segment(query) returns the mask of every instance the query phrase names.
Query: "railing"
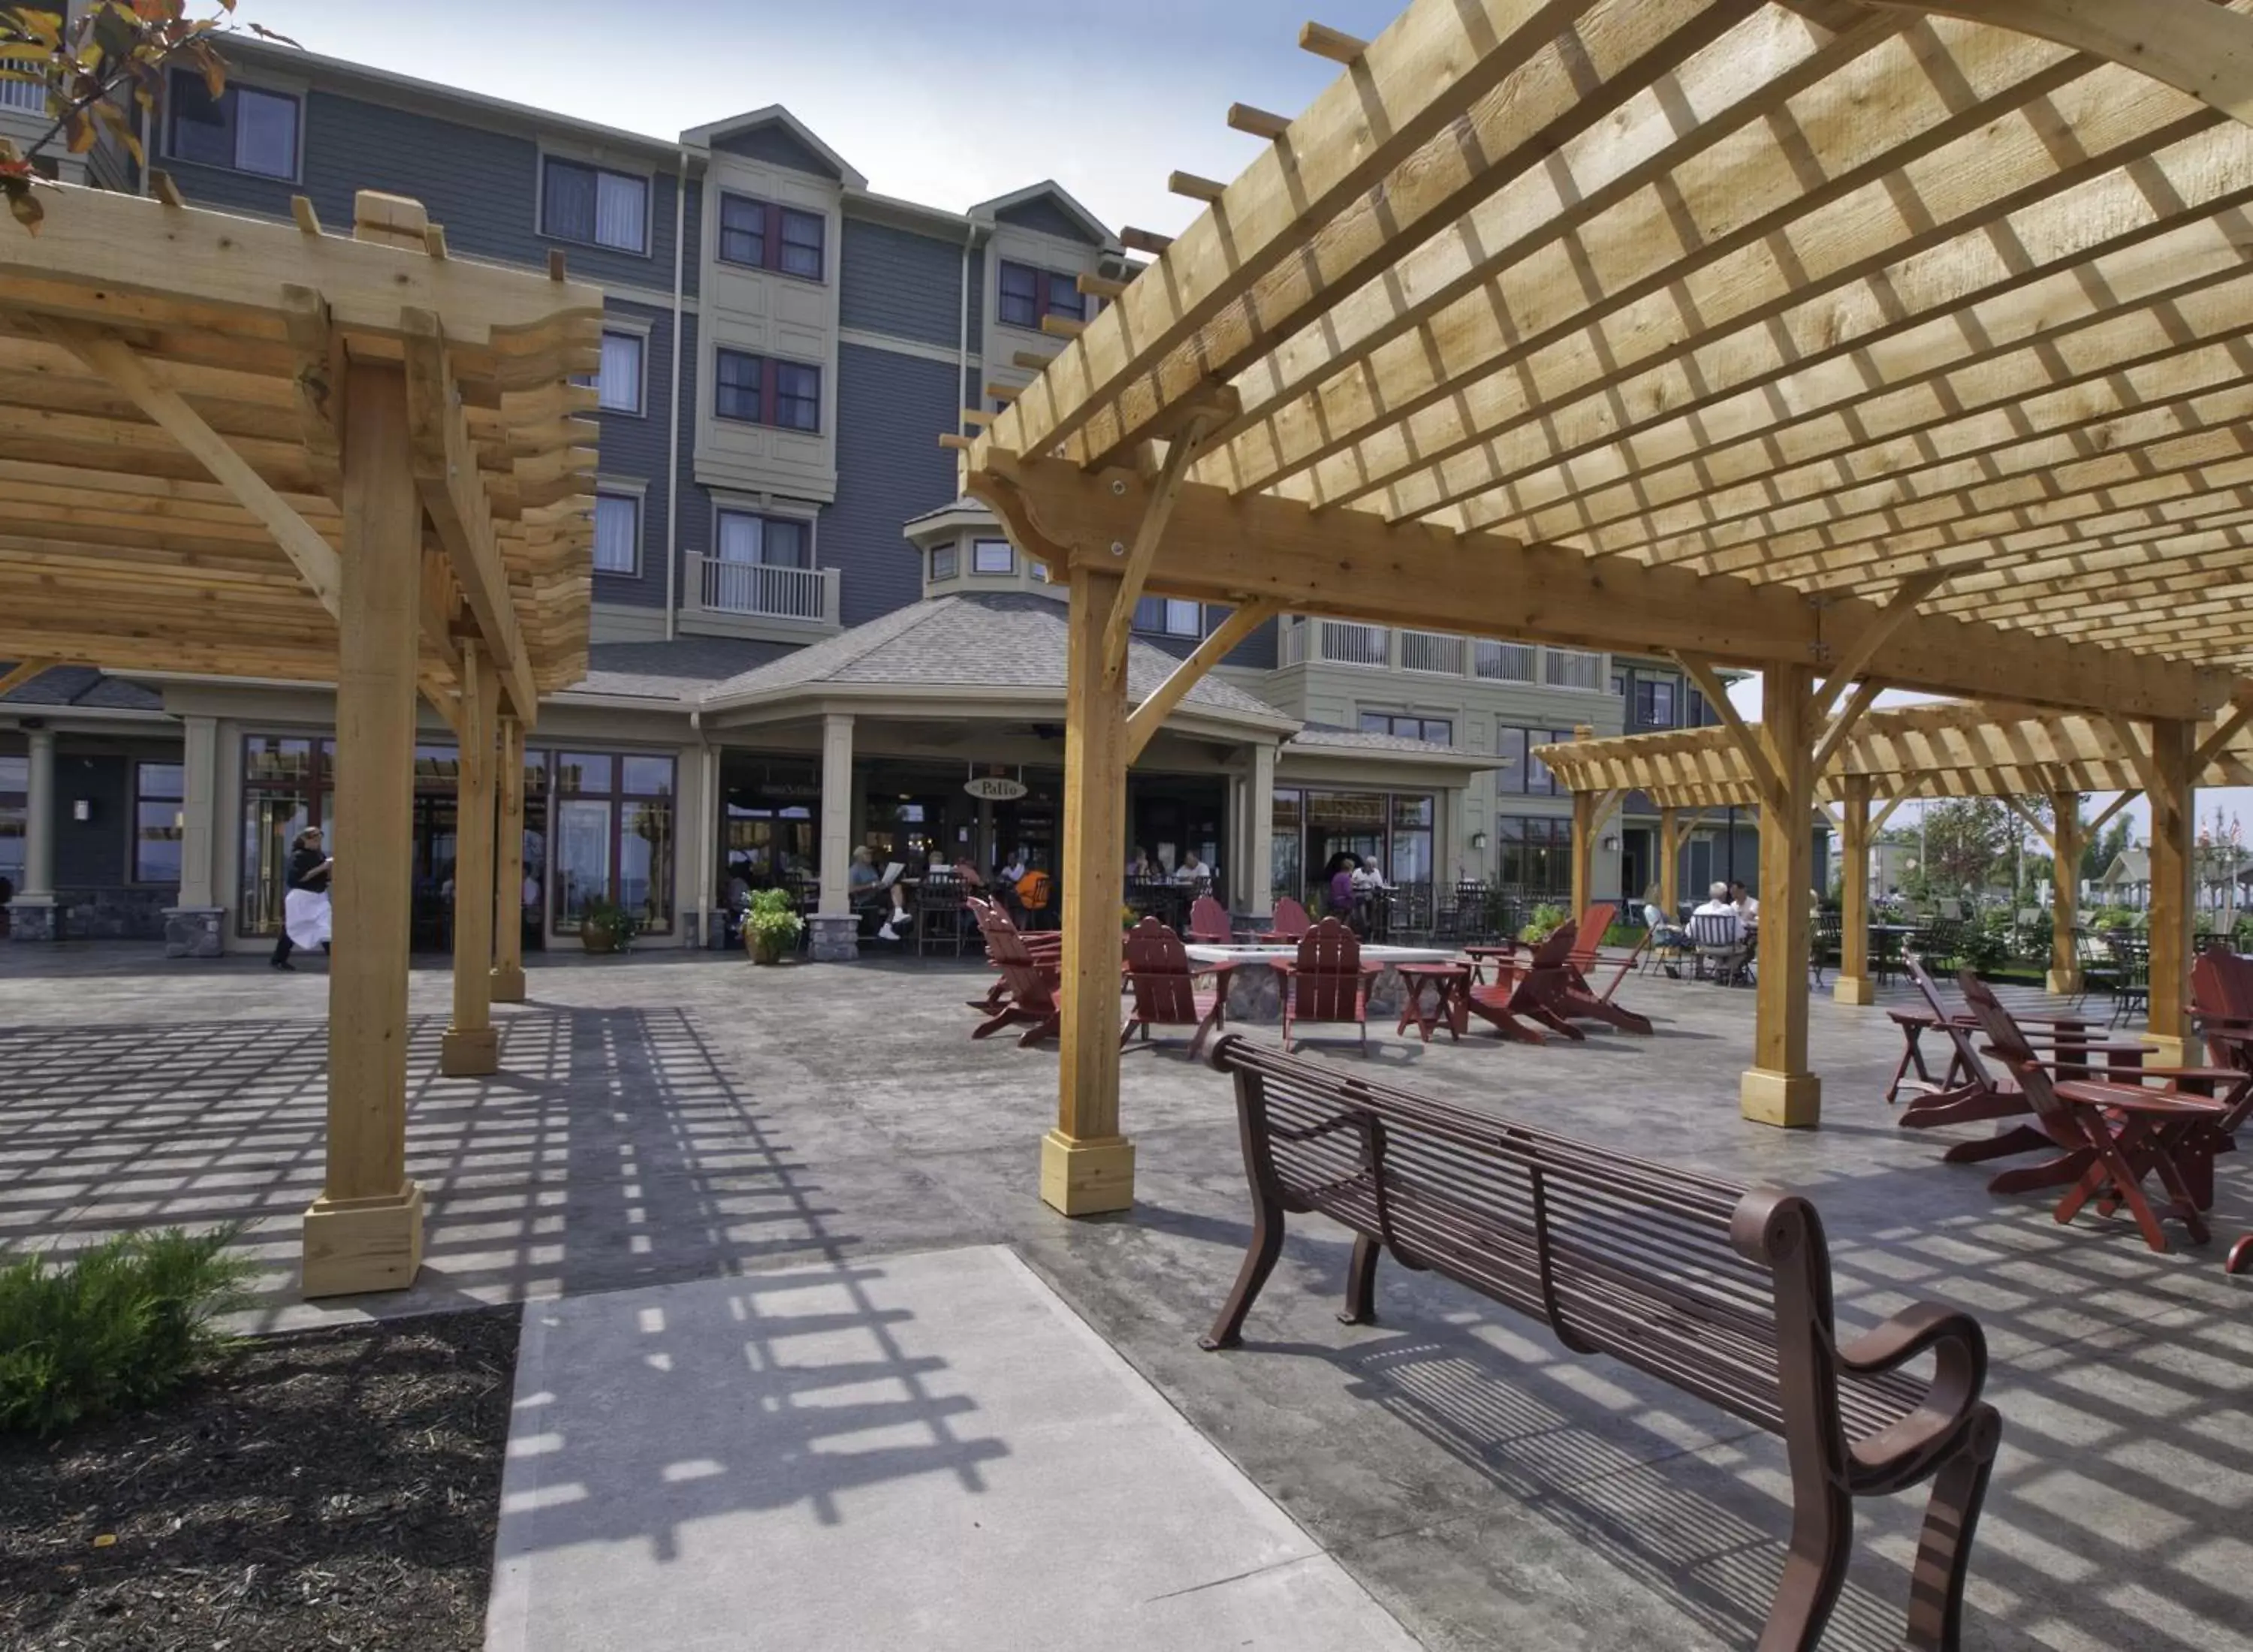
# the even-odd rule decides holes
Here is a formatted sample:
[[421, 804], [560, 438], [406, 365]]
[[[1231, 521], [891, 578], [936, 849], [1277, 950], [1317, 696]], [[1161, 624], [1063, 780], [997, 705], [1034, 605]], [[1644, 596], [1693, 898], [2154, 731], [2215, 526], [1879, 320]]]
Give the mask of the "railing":
[[37, 114], [45, 113], [46, 107], [45, 85], [30, 81], [0, 80], [0, 108], [27, 111]]
[[1400, 669], [1460, 676], [1466, 673], [1468, 639], [1457, 636], [1406, 630], [1399, 632], [1400, 648]]
[[838, 622], [838, 570], [734, 561], [692, 556], [692, 589], [699, 596], [701, 609], [712, 613], [831, 624]]
[[1545, 650], [1545, 682], [1551, 687], [1590, 691], [1599, 690], [1603, 687], [1605, 659], [1604, 654], [1575, 650], [1551, 648]]
[[1480, 639], [1475, 643], [1473, 652], [1473, 674], [1482, 680], [1510, 682], [1532, 683], [1538, 680], [1538, 649], [1532, 645]]
[[1534, 685], [1600, 693], [1605, 687], [1607, 658], [1603, 653], [1413, 630], [1394, 630], [1362, 624], [1294, 616], [1285, 618], [1280, 631], [1278, 658], [1280, 668], [1315, 663], [1472, 678], [1490, 682]]

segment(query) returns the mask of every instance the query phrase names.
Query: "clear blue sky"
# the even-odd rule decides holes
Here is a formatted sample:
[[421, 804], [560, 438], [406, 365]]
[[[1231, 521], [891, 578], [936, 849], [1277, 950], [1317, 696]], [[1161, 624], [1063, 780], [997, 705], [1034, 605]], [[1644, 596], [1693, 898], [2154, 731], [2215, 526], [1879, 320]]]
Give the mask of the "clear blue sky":
[[[1297, 27], [1310, 17], [1350, 32], [1374, 36], [1399, 12], [1395, 0], [1135, 0], [1131, 3], [1029, 3], [1027, 0], [746, 0], [659, 9], [574, 0], [394, 0], [380, 6], [325, 0], [241, 0], [240, 15], [294, 37], [304, 47], [659, 137], [776, 101], [786, 105], [882, 192], [956, 210], [1051, 176], [1106, 222], [1176, 233], [1199, 209], [1164, 189], [1171, 169], [1231, 179], [1258, 150], [1258, 141], [1224, 127], [1225, 108], [1238, 101], [1294, 115], [1336, 74], [1336, 66], [1296, 49]], [[2217, 805], [2253, 822], [2253, 791], [2201, 793], [2200, 818], [2209, 821]], [[1748, 717], [1759, 714], [1756, 678], [1732, 695]], [[2139, 838], [2149, 827], [2141, 802], [2130, 807]]]

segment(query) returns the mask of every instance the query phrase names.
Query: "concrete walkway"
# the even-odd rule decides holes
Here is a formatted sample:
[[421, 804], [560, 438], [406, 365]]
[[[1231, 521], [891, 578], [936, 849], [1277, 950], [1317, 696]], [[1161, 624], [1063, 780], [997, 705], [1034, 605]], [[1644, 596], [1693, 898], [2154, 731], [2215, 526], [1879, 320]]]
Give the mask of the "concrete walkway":
[[1071, 1647], [1079, 1652], [1216, 1648], [1385, 1652], [1417, 1645], [1330, 1558], [1004, 1247], [979, 1247], [534, 1303], [527, 1310], [487, 1638], [488, 1652], [605, 1652], [623, 1646], [849, 1652], [894, 1647], [935, 1652]]

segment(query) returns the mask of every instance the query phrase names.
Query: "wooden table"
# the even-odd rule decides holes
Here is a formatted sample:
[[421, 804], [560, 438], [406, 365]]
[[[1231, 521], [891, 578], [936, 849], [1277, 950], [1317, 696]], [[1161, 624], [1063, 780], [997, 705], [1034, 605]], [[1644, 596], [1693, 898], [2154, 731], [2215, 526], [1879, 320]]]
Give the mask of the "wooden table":
[[[1404, 1033], [1412, 1022], [1418, 1027], [1423, 1042], [1429, 1044], [1434, 1027], [1444, 1025], [1455, 1042], [1468, 1028], [1468, 1000], [1475, 965], [1466, 961], [1401, 964], [1396, 969], [1403, 985], [1403, 1005], [1395, 1034]], [[1426, 1003], [1426, 987], [1432, 988], [1430, 1004]]]
[[1467, 945], [1460, 949], [1461, 956], [1468, 961], [1470, 974], [1468, 985], [1484, 985], [1486, 969], [1490, 966], [1495, 970], [1496, 984], [1507, 984], [1514, 973], [1517, 947], [1515, 943]]

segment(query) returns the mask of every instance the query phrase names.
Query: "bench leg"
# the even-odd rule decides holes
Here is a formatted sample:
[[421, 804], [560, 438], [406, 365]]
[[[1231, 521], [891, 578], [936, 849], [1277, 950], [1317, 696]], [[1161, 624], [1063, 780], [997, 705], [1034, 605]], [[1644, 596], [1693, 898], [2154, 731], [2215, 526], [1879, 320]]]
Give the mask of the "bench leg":
[[1375, 1323], [1374, 1289], [1381, 1244], [1367, 1235], [1357, 1235], [1349, 1267], [1344, 1309], [1337, 1316], [1341, 1323], [1351, 1325]]
[[1975, 1532], [1999, 1441], [2001, 1419], [1993, 1406], [1982, 1404], [1973, 1412], [1958, 1453], [1936, 1474], [1927, 1509], [1913, 1575], [1906, 1644], [1915, 1652], [1956, 1652], [1960, 1641], [1964, 1588]]
[[1782, 1579], [1756, 1652], [1814, 1652], [1843, 1586], [1852, 1548], [1852, 1518], [1851, 1499], [1842, 1488], [1829, 1485], [1810, 1508], [1804, 1498], [1795, 1502], [1790, 1546]]
[[1262, 1201], [1255, 1209], [1253, 1237], [1237, 1279], [1210, 1332], [1199, 1340], [1200, 1349], [1212, 1352], [1240, 1345], [1242, 1324], [1279, 1259], [1284, 1236], [1284, 1213]]

